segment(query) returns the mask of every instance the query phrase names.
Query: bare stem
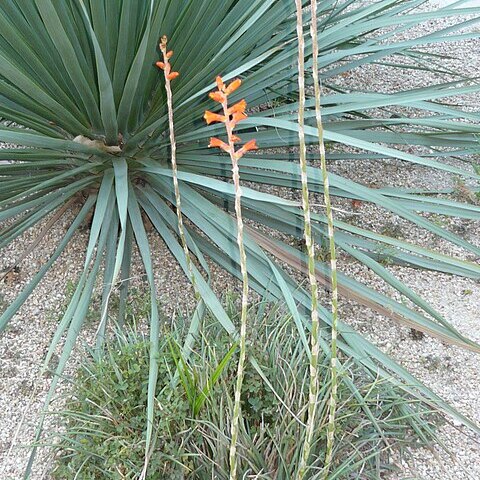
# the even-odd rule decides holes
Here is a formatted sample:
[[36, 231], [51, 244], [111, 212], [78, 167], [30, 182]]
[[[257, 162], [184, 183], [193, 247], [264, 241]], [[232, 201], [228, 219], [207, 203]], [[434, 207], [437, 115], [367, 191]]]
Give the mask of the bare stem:
[[315, 106], [322, 174], [323, 175], [324, 197], [326, 208], [331, 268], [332, 310], [331, 341], [331, 386], [328, 410], [327, 443], [323, 475], [323, 479], [327, 480], [332, 462], [335, 436], [335, 420], [337, 400], [338, 380], [337, 336], [338, 332], [338, 291], [336, 257], [336, 250], [334, 236], [334, 228], [332, 207], [330, 199], [329, 182], [327, 168], [323, 126], [321, 112], [321, 91], [318, 70], [318, 58], [319, 54], [318, 43], [317, 20], [317, 0], [311, 0], [311, 35], [313, 47], [313, 74], [315, 94]]
[[299, 95], [299, 106], [298, 111], [300, 159], [302, 190], [302, 201], [304, 217], [304, 234], [308, 257], [308, 274], [311, 292], [311, 341], [309, 397], [305, 438], [297, 478], [302, 480], [305, 476], [312, 446], [318, 396], [318, 380], [319, 334], [318, 303], [318, 287], [315, 272], [315, 258], [314, 243], [312, 232], [309, 198], [304, 121], [305, 103], [305, 69], [302, 0], [295, 0], [296, 5], [298, 48], [298, 73]]

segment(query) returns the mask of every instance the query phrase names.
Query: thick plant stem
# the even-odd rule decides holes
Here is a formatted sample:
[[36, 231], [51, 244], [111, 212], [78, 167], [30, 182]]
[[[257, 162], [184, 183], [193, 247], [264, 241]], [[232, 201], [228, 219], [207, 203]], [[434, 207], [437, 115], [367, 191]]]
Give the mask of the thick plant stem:
[[304, 217], [304, 234], [308, 257], [308, 272], [311, 294], [311, 341], [309, 397], [305, 438], [297, 476], [299, 480], [304, 478], [307, 470], [313, 438], [318, 397], [319, 371], [318, 373], [319, 341], [318, 296], [318, 287], [315, 272], [315, 255], [310, 213], [306, 150], [304, 122], [305, 100], [305, 70], [302, 5], [302, 0], [296, 0], [297, 29], [298, 45], [298, 72], [299, 94], [299, 106], [298, 111], [300, 160], [302, 189], [302, 201]]
[[[235, 392], [234, 405], [231, 428], [231, 442], [229, 455], [230, 465], [230, 480], [237, 480], [237, 445], [239, 430], [239, 424], [241, 416], [241, 394], [244, 376], [244, 370], [246, 355], [246, 337], [248, 305], [248, 294], [249, 290], [248, 281], [247, 261], [246, 256], [243, 238], [243, 222], [241, 206], [241, 199], [242, 193], [240, 183], [239, 167], [238, 164], [239, 158], [235, 152], [233, 137], [232, 125], [227, 120], [226, 125], [232, 165], [232, 176], [234, 184], [235, 196], [235, 209], [237, 224], [237, 241], [239, 252], [243, 287], [242, 292], [239, 349], [239, 357]], [[225, 117], [229, 118], [227, 99], [222, 103]]]
[[167, 96], [167, 101], [170, 141], [171, 145], [171, 153], [172, 175], [174, 188], [179, 235], [186, 259], [187, 266], [196, 299], [199, 301], [200, 297], [197, 287], [191, 258], [186, 239], [181, 208], [181, 197], [178, 179], [178, 171], [176, 157], [176, 144], [174, 128], [173, 103], [173, 96], [171, 86], [171, 78], [170, 80], [171, 69], [169, 61], [170, 56], [167, 50], [167, 37], [163, 36], [160, 43], [160, 49], [163, 55], [164, 65], [165, 88]]
[[319, 54], [318, 43], [317, 20], [317, 0], [311, 0], [311, 35], [313, 47], [313, 73], [315, 96], [315, 106], [322, 174], [323, 175], [324, 197], [326, 208], [331, 270], [332, 314], [331, 337], [331, 386], [328, 411], [327, 442], [323, 478], [327, 480], [332, 462], [335, 436], [335, 420], [337, 401], [338, 379], [337, 339], [338, 327], [338, 292], [336, 258], [336, 249], [335, 245], [333, 216], [329, 188], [329, 179], [327, 169], [323, 126], [321, 112], [321, 92], [318, 71], [318, 58]]

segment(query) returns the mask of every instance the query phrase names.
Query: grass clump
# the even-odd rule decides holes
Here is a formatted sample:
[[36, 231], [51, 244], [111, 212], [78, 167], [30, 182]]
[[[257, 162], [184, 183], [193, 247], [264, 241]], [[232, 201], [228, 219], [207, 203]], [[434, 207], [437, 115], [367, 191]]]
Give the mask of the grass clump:
[[[231, 421], [234, 404], [238, 347], [215, 321], [207, 317], [189, 357], [181, 353], [185, 333], [178, 326], [163, 332], [158, 358], [159, 373], [157, 382], [154, 439], [150, 453], [147, 480], [186, 478], [203, 480], [228, 478]], [[105, 480], [138, 479], [144, 465], [146, 408], [148, 392], [149, 342], [137, 334], [116, 332], [101, 353], [93, 351], [77, 372], [64, 409], [58, 413], [61, 433], [54, 434], [55, 466], [52, 476], [55, 480]], [[307, 416], [309, 377], [309, 361], [291, 318], [281, 309], [262, 303], [256, 310], [250, 309], [248, 342], [249, 356], [255, 362], [247, 362], [241, 398], [242, 412], [238, 438], [238, 478], [296, 479], [304, 439]], [[363, 478], [380, 480], [391, 467], [389, 456], [392, 449], [427, 441], [432, 438], [429, 409], [420, 402], [416, 402], [386, 382], [379, 382], [356, 367], [350, 369], [344, 357], [339, 375], [338, 406], [335, 449], [329, 479]], [[325, 457], [328, 396], [330, 390], [328, 357], [321, 355], [319, 365], [322, 375], [318, 416], [313, 433], [311, 454], [305, 478], [320, 479]], [[234, 316], [236, 303], [233, 297], [228, 300], [226, 309]], [[356, 395], [351, 393], [351, 382], [357, 385]]]

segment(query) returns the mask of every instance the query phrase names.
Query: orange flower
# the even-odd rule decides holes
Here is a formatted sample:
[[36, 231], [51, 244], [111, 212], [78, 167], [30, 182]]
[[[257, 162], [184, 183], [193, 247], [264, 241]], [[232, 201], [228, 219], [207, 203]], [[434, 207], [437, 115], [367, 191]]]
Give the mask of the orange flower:
[[216, 79], [216, 83], [218, 88], [220, 92], [226, 94], [224, 95], [228, 95], [232, 93], [236, 90], [241, 86], [242, 82], [239, 78], [233, 81], [227, 86], [225, 84], [221, 76], [217, 76]]
[[224, 91], [225, 94], [228, 95], [232, 93], [236, 90], [241, 86], [242, 82], [240, 79], [235, 79], [237, 80], [232, 81], [229, 85]]
[[247, 151], [253, 150], [257, 150], [258, 148], [257, 144], [256, 143], [256, 139], [252, 139], [245, 144], [243, 148], [244, 149]]
[[220, 91], [214, 91], [209, 94], [209, 97], [213, 100], [220, 103], [224, 102], [226, 98], [224, 94]]
[[220, 91], [224, 91], [225, 87], [225, 85], [220, 75], [216, 77], [216, 82], [217, 86]]
[[219, 148], [227, 152], [231, 151], [230, 150], [230, 146], [226, 143], [219, 139], [215, 137], [212, 137], [208, 146], [210, 148], [214, 147]]
[[163, 62], [160, 61], [156, 62], [156, 66], [164, 71], [164, 75], [167, 82], [173, 80], [179, 76], [179, 72], [172, 71], [171, 66], [169, 60], [173, 55], [173, 50], [167, 51], [167, 40], [168, 40], [166, 36], [162, 36], [159, 46], [161, 51], [163, 54]]
[[255, 139], [253, 139], [249, 141], [239, 150], [236, 153], [237, 158], [241, 158], [243, 155], [249, 151], [258, 149], [258, 147]]
[[239, 122], [248, 118], [244, 113], [240, 112], [234, 112], [232, 116], [232, 120], [234, 125]]
[[223, 122], [226, 126], [229, 140], [228, 144], [221, 140], [214, 137], [210, 139], [209, 148], [216, 147], [221, 149], [230, 154], [233, 166], [246, 152], [258, 149], [255, 139], [250, 140], [242, 147], [236, 151], [233, 144], [241, 142], [241, 138], [232, 132], [237, 123], [248, 118], [245, 113], [247, 106], [245, 99], [240, 101], [228, 108], [227, 96], [234, 91], [239, 88], [242, 83], [240, 79], [236, 79], [226, 87], [221, 77], [217, 75], [216, 80], [218, 91], [210, 92], [209, 97], [213, 100], [222, 104], [224, 115], [218, 114], [207, 110], [204, 115], [207, 124], [215, 122]]
[[215, 122], [226, 122], [226, 117], [209, 111], [206, 111], [204, 115], [204, 119], [205, 119], [208, 125]]
[[231, 114], [237, 113], [241, 113], [244, 114], [247, 107], [247, 104], [245, 100], [244, 99], [239, 102], [235, 104], [227, 110]]

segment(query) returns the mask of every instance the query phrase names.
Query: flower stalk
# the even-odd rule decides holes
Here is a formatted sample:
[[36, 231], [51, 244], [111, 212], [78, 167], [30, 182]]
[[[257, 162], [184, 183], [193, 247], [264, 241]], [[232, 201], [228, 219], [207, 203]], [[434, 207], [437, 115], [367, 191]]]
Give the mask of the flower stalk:
[[155, 65], [164, 72], [165, 84], [165, 88], [167, 96], [168, 119], [169, 125], [169, 131], [171, 147], [171, 155], [172, 175], [173, 179], [178, 227], [179, 234], [183, 250], [185, 255], [188, 271], [197, 301], [201, 299], [197, 287], [191, 258], [186, 239], [181, 206], [181, 197], [178, 179], [178, 170], [176, 158], [176, 144], [174, 128], [173, 101], [173, 96], [170, 82], [179, 76], [178, 72], [172, 71], [170, 61], [174, 53], [173, 51], [169, 51], [167, 47], [168, 38], [164, 35], [161, 39], [159, 46], [163, 56], [163, 62], [159, 61]]
[[327, 440], [323, 478], [327, 480], [332, 462], [335, 437], [335, 421], [338, 392], [338, 361], [337, 346], [338, 324], [338, 287], [333, 215], [330, 197], [329, 178], [327, 169], [321, 108], [321, 90], [318, 72], [319, 68], [318, 61], [319, 56], [317, 22], [317, 0], [311, 0], [311, 24], [310, 31], [313, 48], [312, 53], [313, 57], [312, 62], [315, 98], [315, 107], [322, 175], [324, 190], [324, 198], [326, 209], [328, 237], [329, 241], [331, 275], [332, 309], [330, 364], [331, 382], [330, 396], [328, 406]]
[[229, 457], [230, 463], [230, 480], [236, 480], [238, 464], [237, 455], [237, 445], [239, 430], [239, 424], [241, 416], [241, 394], [244, 376], [244, 368], [246, 356], [246, 340], [249, 286], [248, 281], [247, 262], [243, 237], [244, 230], [241, 203], [242, 190], [240, 185], [239, 160], [248, 151], [257, 149], [256, 140], [251, 140], [236, 151], [235, 144], [242, 140], [232, 132], [237, 123], [248, 117], [245, 113], [247, 103], [243, 100], [228, 108], [228, 96], [241, 86], [241, 80], [237, 79], [231, 82], [227, 87], [220, 76], [216, 80], [218, 91], [211, 92], [209, 96], [213, 100], [221, 104], [223, 112], [218, 114], [206, 110], [204, 117], [208, 125], [215, 122], [224, 123], [227, 133], [228, 143], [216, 138], [211, 138], [209, 146], [219, 148], [226, 152], [230, 155], [232, 166], [232, 176], [234, 184], [235, 198], [235, 209], [237, 224], [237, 242], [239, 253], [243, 287], [242, 294], [239, 347], [240, 347], [234, 403], [234, 407], [231, 426], [231, 441]]
[[318, 304], [318, 286], [315, 271], [315, 250], [312, 232], [309, 197], [304, 119], [305, 107], [305, 62], [303, 28], [302, 0], [295, 0], [296, 6], [298, 49], [298, 73], [299, 95], [298, 120], [299, 128], [299, 151], [302, 187], [302, 202], [304, 218], [304, 235], [308, 258], [308, 273], [311, 297], [311, 340], [309, 396], [305, 437], [297, 475], [298, 480], [302, 480], [305, 476], [307, 470], [313, 438], [318, 397], [319, 373], [318, 365], [320, 340], [319, 331]]

